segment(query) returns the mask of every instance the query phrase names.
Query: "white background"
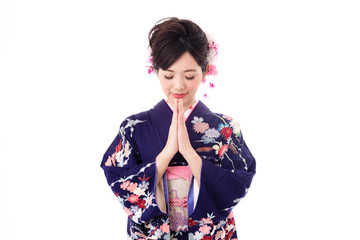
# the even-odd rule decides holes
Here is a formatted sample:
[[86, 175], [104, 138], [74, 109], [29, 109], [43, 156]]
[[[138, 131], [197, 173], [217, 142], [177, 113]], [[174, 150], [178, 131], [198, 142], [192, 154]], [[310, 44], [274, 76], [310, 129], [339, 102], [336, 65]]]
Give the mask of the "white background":
[[317, 0], [287, 1], [235, 1], [87, 1], [74, 0], [50, 1], [0, 1], [0, 102], [1, 106], [0, 129], [0, 239], [126, 239], [126, 214], [106, 183], [100, 164], [103, 155], [117, 133], [121, 121], [127, 116], [150, 108], [164, 97], [156, 77], [147, 75], [147, 33], [157, 20], [170, 16], [191, 19], [214, 36], [221, 48], [218, 64], [219, 75], [212, 79], [216, 87], [205, 102], [212, 110], [232, 116], [240, 123], [246, 141], [258, 164], [257, 172], [248, 195], [235, 208], [235, 218], [239, 239], [275, 239], [279, 240], [316, 239], [360, 239], [359, 176], [359, 128], [360, 32], [360, 8], [356, 1], [321, 1]]

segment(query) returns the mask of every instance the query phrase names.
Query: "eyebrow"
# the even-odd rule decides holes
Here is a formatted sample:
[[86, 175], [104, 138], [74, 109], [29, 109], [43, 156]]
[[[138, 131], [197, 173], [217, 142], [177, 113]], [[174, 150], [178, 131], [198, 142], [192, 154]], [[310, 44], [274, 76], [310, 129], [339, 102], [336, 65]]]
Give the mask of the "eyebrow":
[[[196, 70], [194, 69], [189, 69], [187, 70], [183, 71], [185, 72], [196, 72]], [[168, 70], [164, 70], [164, 71], [175, 72], [173, 70], [167, 69]]]

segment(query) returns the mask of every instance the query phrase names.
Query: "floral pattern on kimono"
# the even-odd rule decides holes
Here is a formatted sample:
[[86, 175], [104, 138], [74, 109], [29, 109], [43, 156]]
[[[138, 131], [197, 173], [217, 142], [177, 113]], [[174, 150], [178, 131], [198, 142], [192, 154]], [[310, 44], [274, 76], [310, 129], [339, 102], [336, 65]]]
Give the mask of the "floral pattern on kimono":
[[[169, 212], [169, 202], [167, 194], [165, 173], [163, 179], [165, 184], [162, 192], [166, 200], [165, 207], [160, 209], [157, 188], [157, 182], [156, 157], [165, 146], [173, 113], [166, 102], [162, 100], [150, 110], [135, 114], [125, 119], [121, 124], [117, 135], [105, 153], [101, 165], [109, 185], [121, 204], [128, 217], [128, 224], [127, 229], [128, 239], [173, 239], [179, 240], [192, 239], [196, 240], [211, 239], [238, 239], [232, 210], [247, 193], [255, 174], [256, 162], [245, 142], [238, 122], [226, 115], [212, 112], [200, 100], [185, 122], [191, 144], [201, 159], [201, 167], [200, 182], [197, 190], [197, 198], [192, 198], [195, 183], [191, 181], [187, 203], [188, 229], [180, 234], [174, 235], [170, 229]], [[179, 152], [170, 162], [171, 166], [189, 165]]]

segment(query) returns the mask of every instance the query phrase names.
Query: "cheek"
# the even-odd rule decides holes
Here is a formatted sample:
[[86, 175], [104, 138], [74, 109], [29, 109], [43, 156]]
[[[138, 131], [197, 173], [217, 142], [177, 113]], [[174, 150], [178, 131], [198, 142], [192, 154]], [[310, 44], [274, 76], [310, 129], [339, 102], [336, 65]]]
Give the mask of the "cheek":
[[192, 81], [188, 83], [187, 88], [190, 90], [194, 90], [198, 89], [199, 85], [200, 87], [201, 81], [202, 80], [195, 80], [197, 81]]
[[167, 81], [162, 79], [161, 81], [160, 79], [160, 83], [163, 90], [169, 90], [171, 88], [171, 84], [170, 81]]

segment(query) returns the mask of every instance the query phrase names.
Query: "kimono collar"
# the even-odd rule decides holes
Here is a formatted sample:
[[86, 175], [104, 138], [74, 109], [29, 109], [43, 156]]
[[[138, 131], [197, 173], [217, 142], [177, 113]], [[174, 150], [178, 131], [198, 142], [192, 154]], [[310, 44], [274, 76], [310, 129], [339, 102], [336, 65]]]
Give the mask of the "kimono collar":
[[[157, 103], [152, 109], [150, 109], [149, 113], [154, 122], [160, 125], [162, 125], [158, 127], [164, 129], [164, 125], [166, 121], [166, 125], [171, 123], [171, 121], [173, 113], [171, 105], [168, 104], [165, 99], [163, 99]], [[188, 118], [192, 116], [191, 115], [195, 114], [201, 116], [211, 113], [211, 110], [200, 100], [198, 100], [193, 106], [186, 117]]]
[[[195, 103], [190, 106], [184, 113], [185, 121], [194, 109], [197, 104], [198, 104], [199, 100], [196, 100]], [[171, 105], [168, 100], [164, 99], [172, 111], [174, 111], [174, 109]]]

